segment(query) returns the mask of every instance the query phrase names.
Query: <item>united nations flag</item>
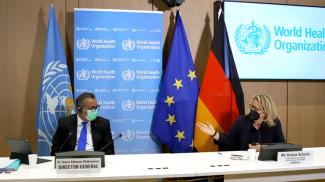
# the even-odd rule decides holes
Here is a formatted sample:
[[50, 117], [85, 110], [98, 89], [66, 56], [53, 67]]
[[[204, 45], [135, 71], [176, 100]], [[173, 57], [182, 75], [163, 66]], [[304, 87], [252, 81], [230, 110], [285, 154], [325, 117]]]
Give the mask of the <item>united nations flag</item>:
[[52, 143], [52, 139], [57, 127], [57, 122], [60, 117], [73, 113], [75, 108], [73, 98], [72, 89], [67, 67], [65, 54], [58, 25], [57, 24], [53, 4], [51, 4], [49, 12], [47, 37], [41, 82], [39, 98], [37, 119], [38, 131], [38, 155], [49, 155]]
[[157, 103], [153, 118], [152, 129], [153, 134], [164, 144], [167, 144], [170, 150], [175, 153], [180, 152], [189, 152], [193, 151], [193, 144], [194, 126], [196, 111], [196, 107], [198, 96], [198, 89], [199, 91], [198, 81], [196, 76], [192, 58], [186, 35], [181, 18], [177, 10], [174, 34], [167, 65], [157, 98]]

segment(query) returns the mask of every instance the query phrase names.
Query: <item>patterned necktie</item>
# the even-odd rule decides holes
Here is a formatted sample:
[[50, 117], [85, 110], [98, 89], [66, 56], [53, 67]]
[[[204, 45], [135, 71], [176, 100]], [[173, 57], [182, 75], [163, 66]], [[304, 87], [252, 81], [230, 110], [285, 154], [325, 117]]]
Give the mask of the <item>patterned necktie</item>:
[[86, 147], [87, 139], [87, 122], [85, 121], [86, 122], [82, 122], [83, 126], [82, 130], [81, 130], [79, 139], [78, 146], [77, 150], [80, 151], [85, 151]]

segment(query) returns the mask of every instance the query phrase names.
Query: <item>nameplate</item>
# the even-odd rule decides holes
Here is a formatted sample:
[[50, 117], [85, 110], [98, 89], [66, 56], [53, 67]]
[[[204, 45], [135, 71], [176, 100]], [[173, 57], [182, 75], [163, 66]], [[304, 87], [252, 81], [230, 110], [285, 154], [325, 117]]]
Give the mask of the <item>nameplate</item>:
[[278, 152], [277, 158], [277, 162], [281, 164], [286, 164], [284, 165], [291, 164], [307, 164], [312, 163], [313, 159], [313, 151], [294, 151], [290, 152]]
[[64, 158], [60, 159], [56, 159], [56, 170], [58, 174], [83, 174], [96, 173], [100, 173], [101, 167], [101, 159], [99, 158]]

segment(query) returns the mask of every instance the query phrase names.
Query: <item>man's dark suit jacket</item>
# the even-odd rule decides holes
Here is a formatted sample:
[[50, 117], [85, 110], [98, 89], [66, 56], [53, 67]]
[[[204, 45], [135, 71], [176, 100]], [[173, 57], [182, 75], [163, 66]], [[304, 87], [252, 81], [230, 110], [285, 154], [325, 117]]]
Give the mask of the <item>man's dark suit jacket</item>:
[[[58, 122], [58, 126], [56, 132], [53, 137], [51, 151], [51, 155], [55, 155], [56, 152], [74, 151], [75, 149], [77, 137], [77, 113], [69, 116], [60, 118]], [[98, 116], [96, 119], [90, 122], [91, 126], [91, 130], [93, 142], [94, 151], [99, 151], [105, 144], [112, 143], [106, 147], [103, 151], [106, 155], [110, 154], [114, 154], [114, 144], [113, 144], [111, 132], [109, 120]], [[63, 144], [66, 139], [65, 145]]]

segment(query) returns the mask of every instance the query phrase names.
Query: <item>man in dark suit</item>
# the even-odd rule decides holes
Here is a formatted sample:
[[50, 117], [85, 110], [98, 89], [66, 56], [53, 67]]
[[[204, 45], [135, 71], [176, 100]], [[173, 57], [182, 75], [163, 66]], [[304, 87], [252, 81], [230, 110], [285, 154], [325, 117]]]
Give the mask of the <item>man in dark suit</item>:
[[[112, 138], [109, 120], [99, 116], [97, 116], [99, 107], [95, 95], [89, 92], [85, 92], [80, 95], [76, 100], [77, 110], [77, 114], [73, 114], [69, 116], [65, 117], [59, 119], [58, 124], [57, 130], [53, 137], [51, 151], [51, 155], [55, 155], [56, 152], [73, 151], [98, 151], [101, 149], [106, 155], [110, 154], [114, 154], [114, 146]], [[102, 149], [107, 143], [108, 145], [106, 148]]]

